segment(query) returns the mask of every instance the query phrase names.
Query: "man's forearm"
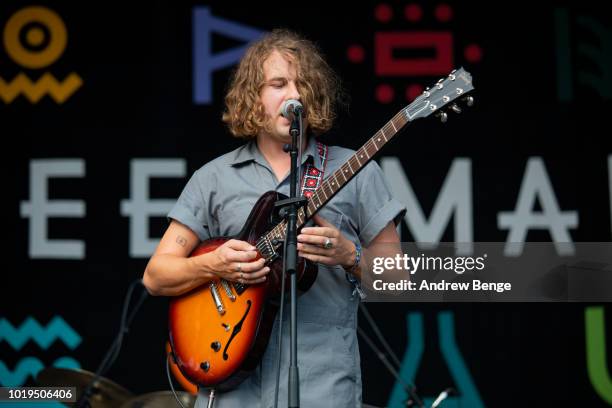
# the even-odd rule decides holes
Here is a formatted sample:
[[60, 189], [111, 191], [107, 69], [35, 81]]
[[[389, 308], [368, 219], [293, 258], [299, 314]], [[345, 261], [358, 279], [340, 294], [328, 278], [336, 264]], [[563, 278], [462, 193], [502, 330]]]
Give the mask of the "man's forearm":
[[159, 254], [152, 257], [144, 273], [143, 282], [145, 286], [152, 295], [173, 296], [179, 295], [188, 291], [209, 281], [213, 277], [212, 273], [208, 272], [205, 266], [206, 254], [198, 257], [188, 258], [167, 254]]

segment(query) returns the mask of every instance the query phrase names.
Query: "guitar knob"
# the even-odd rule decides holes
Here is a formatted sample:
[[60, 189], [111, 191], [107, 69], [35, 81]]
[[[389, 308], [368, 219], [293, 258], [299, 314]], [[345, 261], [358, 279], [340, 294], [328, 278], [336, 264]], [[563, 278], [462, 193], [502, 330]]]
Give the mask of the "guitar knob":
[[467, 96], [465, 99], [466, 104], [469, 108], [470, 107], [474, 105], [474, 98], [471, 96]]
[[451, 108], [455, 113], [460, 114], [462, 111], [460, 107], [456, 104], [452, 104], [451, 107]]
[[448, 116], [446, 112], [442, 111], [440, 111], [437, 115], [442, 123], [446, 123], [448, 119]]
[[207, 361], [200, 363], [200, 367], [203, 371], [208, 372], [208, 371], [210, 367], [210, 363]]
[[211, 348], [216, 352], [218, 352], [219, 351], [221, 347], [221, 343], [219, 341], [215, 341], [211, 343]]

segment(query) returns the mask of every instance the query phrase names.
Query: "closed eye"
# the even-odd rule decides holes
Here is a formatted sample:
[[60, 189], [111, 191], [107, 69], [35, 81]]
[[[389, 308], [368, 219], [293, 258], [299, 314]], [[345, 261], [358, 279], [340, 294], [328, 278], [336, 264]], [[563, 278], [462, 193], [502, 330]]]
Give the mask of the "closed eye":
[[269, 81], [269, 85], [274, 88], [279, 89], [283, 88], [287, 83], [288, 82], [284, 79], [280, 78], [276, 78]]

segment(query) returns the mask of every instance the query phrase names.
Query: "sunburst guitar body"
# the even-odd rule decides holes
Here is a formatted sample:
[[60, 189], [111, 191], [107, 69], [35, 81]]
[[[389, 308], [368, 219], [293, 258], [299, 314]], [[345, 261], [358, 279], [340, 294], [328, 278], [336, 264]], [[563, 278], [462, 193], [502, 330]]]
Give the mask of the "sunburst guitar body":
[[[258, 259], [264, 254], [268, 255], [271, 270], [266, 281], [255, 285], [247, 285], [216, 279], [180, 296], [170, 299], [169, 324], [170, 341], [176, 364], [187, 379], [200, 387], [217, 389], [221, 391], [233, 388], [245, 379], [259, 362], [267, 346], [277, 308], [275, 301], [281, 290], [282, 259], [267, 252], [278, 246], [271, 243], [269, 248], [262, 247], [262, 235], [271, 230], [275, 223], [274, 203], [284, 196], [275, 192], [268, 192], [263, 195], [254, 206], [241, 232], [235, 237], [214, 238], [202, 242], [189, 256], [196, 256], [211, 252], [231, 239], [243, 240], [258, 247]], [[301, 292], [308, 290], [316, 278], [317, 270], [314, 265], [301, 262], [298, 268], [298, 287]]]

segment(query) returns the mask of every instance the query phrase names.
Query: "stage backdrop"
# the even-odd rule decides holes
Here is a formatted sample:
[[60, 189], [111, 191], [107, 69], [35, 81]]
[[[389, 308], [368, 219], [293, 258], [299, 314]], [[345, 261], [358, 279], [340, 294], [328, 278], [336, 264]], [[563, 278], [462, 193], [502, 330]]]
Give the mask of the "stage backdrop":
[[[484, 5], [449, 2], [320, 3], [278, 4], [219, 2], [50, 2], [4, 1], [0, 3], [0, 131], [2, 135], [6, 228], [0, 304], [0, 386], [32, 385], [34, 376], [45, 366], [80, 367], [94, 371], [117, 332], [122, 303], [130, 282], [139, 277], [167, 223], [164, 217], [192, 172], [213, 158], [238, 146], [221, 122], [224, 90], [230, 73], [249, 42], [275, 27], [291, 27], [317, 42], [342, 79], [352, 101], [324, 142], [357, 148], [425, 88], [461, 65], [473, 74], [476, 104], [443, 124], [433, 117], [412, 124], [377, 157], [394, 193], [409, 207], [401, 227], [402, 241], [610, 241], [612, 228], [612, 147], [609, 124], [612, 93], [611, 15], [601, 7], [490, 2]], [[366, 304], [399, 358], [401, 375], [417, 384], [420, 395], [429, 399], [448, 386], [459, 392], [446, 407], [563, 406], [611, 406], [612, 402], [609, 349], [611, 307], [597, 304], [446, 304]], [[109, 377], [136, 393], [167, 389], [164, 368], [168, 300], [149, 297], [138, 314]], [[365, 343], [361, 342], [365, 402], [400, 407], [406, 394]]]

